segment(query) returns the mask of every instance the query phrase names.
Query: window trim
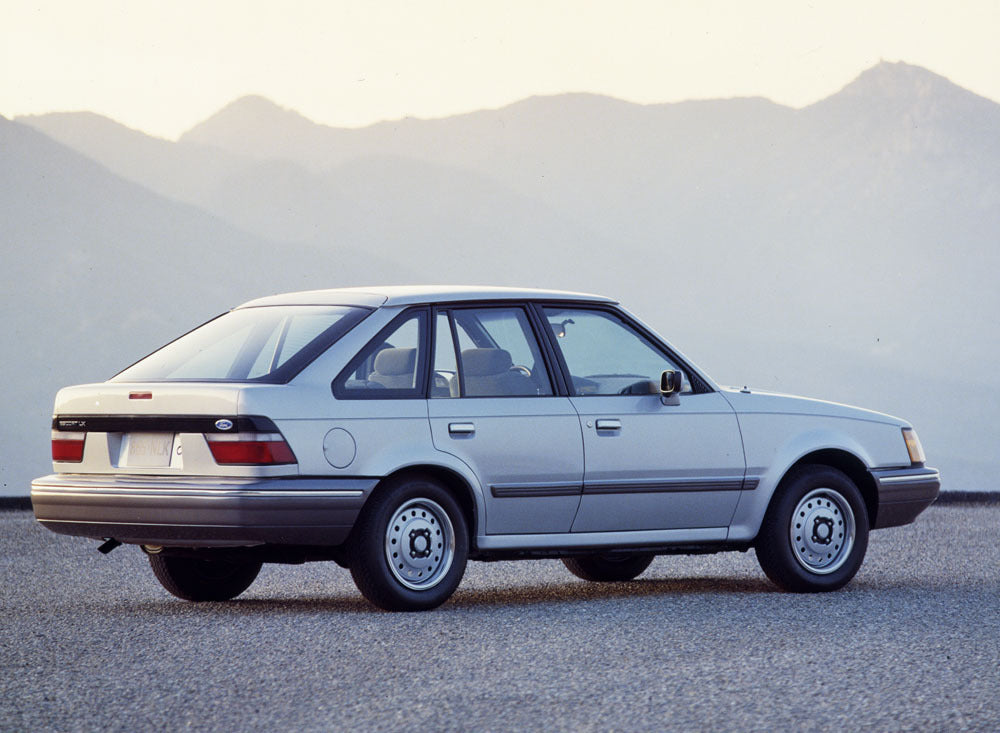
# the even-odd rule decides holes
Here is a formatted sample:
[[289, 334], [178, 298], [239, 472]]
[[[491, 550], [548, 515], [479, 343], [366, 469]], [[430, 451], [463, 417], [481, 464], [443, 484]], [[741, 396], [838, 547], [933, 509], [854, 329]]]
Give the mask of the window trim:
[[[669, 359], [685, 371], [691, 384], [693, 394], [711, 393], [715, 391], [703, 376], [685, 360], [681, 358], [654, 333], [630, 314], [617, 306], [600, 303], [583, 303], [575, 301], [532, 301], [531, 305], [536, 311], [536, 315], [544, 325], [549, 323], [544, 308], [570, 308], [580, 310], [604, 312], [615, 317], [646, 339]], [[554, 352], [564, 379], [568, 397], [608, 397], [618, 396], [627, 397], [631, 395], [578, 395], [570, 377], [571, 373], [565, 360], [552, 329], [543, 329], [547, 342]]]
[[[623, 309], [613, 304], [571, 300], [482, 300], [419, 305], [405, 309], [365, 344], [331, 383], [331, 389], [336, 399], [430, 399], [430, 381], [432, 377], [432, 350], [435, 344], [438, 314], [446, 314], [451, 332], [459, 375], [463, 374], [458, 337], [452, 311], [494, 308], [519, 308], [525, 312], [539, 348], [553, 391], [553, 395], [535, 395], [480, 397], [468, 397], [465, 393], [464, 379], [460, 380], [459, 398], [436, 398], [441, 399], [493, 399], [561, 397], [585, 397], [598, 395], [577, 395], [570, 379], [570, 372], [544, 312], [544, 308], [570, 308], [608, 313], [637, 332], [686, 372], [691, 383], [693, 394], [711, 393], [715, 390], [703, 375], [640, 321]], [[338, 382], [345, 373], [355, 370], [361, 361], [360, 357], [374, 342], [398, 327], [402, 320], [416, 312], [422, 312], [424, 317], [422, 346], [423, 354], [419, 355], [417, 366], [417, 383], [420, 389], [410, 390], [389, 389], [351, 392], [338, 389]]]
[[444, 315], [448, 323], [456, 362], [456, 378], [461, 374], [461, 358], [457, 343], [457, 335], [453, 319], [451, 317], [449, 307], [433, 306], [430, 315], [429, 343], [432, 350], [428, 352], [429, 356], [429, 362], [426, 376], [425, 391], [428, 400], [433, 399], [458, 399], [464, 397], [464, 379], [459, 379], [459, 397], [434, 397], [432, 392], [434, 375], [436, 370], [434, 359], [436, 352], [438, 325], [439, 316]]
[[574, 395], [571, 381], [566, 377], [569, 373], [561, 352], [552, 341], [554, 335], [544, 315], [543, 306], [536, 302], [532, 302], [527, 305], [536, 332], [543, 351], [543, 357], [548, 361], [550, 374], [555, 376], [556, 393], [560, 396], [568, 397]]
[[[361, 348], [331, 382], [331, 392], [336, 399], [347, 400], [426, 399], [428, 394], [430, 334], [433, 325], [429, 324], [430, 308], [422, 305], [405, 309], [395, 317]], [[418, 348], [414, 388], [394, 388], [349, 390], [343, 387], [349, 377], [369, 355], [368, 351], [381, 343], [407, 320], [415, 316], [418, 320], [418, 340], [421, 344]]]
[[456, 363], [456, 377], [459, 383], [459, 398], [466, 398], [466, 381], [464, 373], [464, 367], [462, 359], [457, 328], [451, 309], [444, 311], [449, 327], [451, 335], [453, 349], [455, 353]]

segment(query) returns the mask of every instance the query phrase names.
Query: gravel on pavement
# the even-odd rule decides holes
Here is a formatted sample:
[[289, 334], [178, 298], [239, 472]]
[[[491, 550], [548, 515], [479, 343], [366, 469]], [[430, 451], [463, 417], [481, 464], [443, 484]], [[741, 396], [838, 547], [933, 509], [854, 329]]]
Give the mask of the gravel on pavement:
[[267, 565], [252, 588], [233, 602], [194, 604], [175, 599], [159, 586], [139, 548], [123, 547], [103, 557], [93, 541], [56, 535], [38, 526], [27, 511], [0, 511], [0, 730], [498, 730], [977, 730], [1000, 731], [1000, 506], [950, 506], [928, 509], [912, 526], [873, 532], [866, 560], [856, 579], [841, 592], [812, 595], [781, 594], [765, 579], [752, 552], [690, 557], [661, 557], [635, 582], [597, 585], [576, 579], [557, 561], [472, 563], [452, 600], [434, 612], [394, 615], [374, 610], [356, 592], [348, 572], [329, 562], [297, 566]]

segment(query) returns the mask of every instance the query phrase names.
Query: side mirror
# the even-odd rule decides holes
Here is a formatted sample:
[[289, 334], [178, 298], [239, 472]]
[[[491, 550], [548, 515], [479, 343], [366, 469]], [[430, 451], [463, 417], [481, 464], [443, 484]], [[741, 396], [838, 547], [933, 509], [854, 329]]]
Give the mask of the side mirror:
[[660, 392], [661, 396], [666, 397], [679, 393], [681, 391], [682, 379], [682, 373], [674, 370], [666, 370], [662, 372], [660, 380]]

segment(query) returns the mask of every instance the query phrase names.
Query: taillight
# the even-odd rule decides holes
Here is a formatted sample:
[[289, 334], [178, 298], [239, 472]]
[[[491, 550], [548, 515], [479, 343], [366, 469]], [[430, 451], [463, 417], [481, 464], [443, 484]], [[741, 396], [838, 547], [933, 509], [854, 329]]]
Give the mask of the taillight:
[[86, 432], [67, 432], [52, 430], [52, 460], [59, 462], [81, 462], [83, 457]]
[[296, 463], [295, 457], [289, 446], [280, 433], [238, 433], [234, 434], [204, 434], [216, 463], [226, 465], [271, 465]]

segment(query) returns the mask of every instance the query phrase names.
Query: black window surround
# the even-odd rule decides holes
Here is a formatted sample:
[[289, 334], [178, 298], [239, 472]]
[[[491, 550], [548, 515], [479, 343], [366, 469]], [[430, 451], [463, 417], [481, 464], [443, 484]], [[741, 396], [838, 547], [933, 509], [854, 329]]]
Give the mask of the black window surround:
[[[369, 341], [337, 376], [330, 385], [336, 399], [427, 399], [430, 392], [432, 373], [430, 364], [436, 333], [436, 315], [447, 314], [455, 351], [460, 352], [452, 311], [458, 310], [496, 308], [520, 308], [526, 313], [538, 346], [554, 392], [550, 395], [511, 397], [465, 397], [464, 388], [460, 381], [461, 396], [457, 399], [542, 399], [548, 397], [577, 396], [569, 378], [569, 372], [543, 309], [547, 307], [597, 311], [611, 315], [646, 339], [687, 374], [693, 394], [711, 393], [715, 390], [692, 366], [682, 359], [652, 332], [624, 311], [615, 306], [575, 300], [515, 301], [465, 301], [434, 305], [422, 305], [409, 308], [398, 315]], [[406, 320], [419, 313], [420, 345], [416, 369], [416, 387], [411, 389], [345, 389], [343, 385], [371, 353], [377, 347]], [[456, 363], [461, 370], [461, 354], [456, 352]]]

